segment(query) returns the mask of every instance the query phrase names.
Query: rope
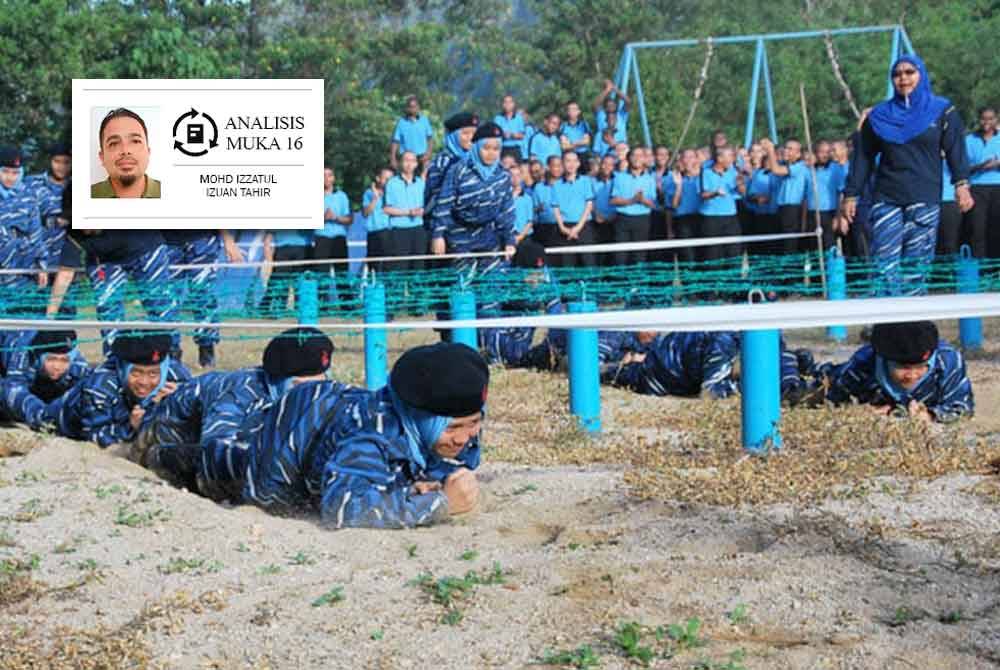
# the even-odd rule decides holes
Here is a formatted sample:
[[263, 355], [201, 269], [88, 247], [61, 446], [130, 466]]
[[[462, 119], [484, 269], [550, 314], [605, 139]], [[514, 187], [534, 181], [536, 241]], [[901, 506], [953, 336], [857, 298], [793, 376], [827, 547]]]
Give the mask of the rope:
[[680, 147], [682, 147], [694, 117], [704, 89], [707, 80], [710, 64], [714, 55], [714, 44], [711, 37], [706, 39], [706, 55], [699, 75], [699, 79], [694, 93], [693, 100], [689, 113], [676, 144], [671, 154], [675, 155]]

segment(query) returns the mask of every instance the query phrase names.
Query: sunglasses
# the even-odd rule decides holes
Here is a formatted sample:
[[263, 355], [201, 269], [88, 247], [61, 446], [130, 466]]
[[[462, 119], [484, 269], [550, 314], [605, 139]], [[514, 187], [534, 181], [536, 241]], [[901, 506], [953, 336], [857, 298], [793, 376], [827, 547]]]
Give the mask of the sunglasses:
[[898, 78], [904, 76], [912, 76], [918, 74], [918, 71], [915, 69], [905, 69], [901, 70], [897, 70], [893, 72], [893, 77]]

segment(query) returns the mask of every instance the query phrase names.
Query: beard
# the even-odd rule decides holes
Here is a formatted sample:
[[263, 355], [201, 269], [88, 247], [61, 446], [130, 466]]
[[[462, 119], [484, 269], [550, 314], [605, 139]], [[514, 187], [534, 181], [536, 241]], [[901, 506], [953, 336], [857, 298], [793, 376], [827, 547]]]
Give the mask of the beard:
[[137, 180], [139, 175], [131, 174], [121, 175], [118, 179], [122, 186], [127, 187], [131, 187]]

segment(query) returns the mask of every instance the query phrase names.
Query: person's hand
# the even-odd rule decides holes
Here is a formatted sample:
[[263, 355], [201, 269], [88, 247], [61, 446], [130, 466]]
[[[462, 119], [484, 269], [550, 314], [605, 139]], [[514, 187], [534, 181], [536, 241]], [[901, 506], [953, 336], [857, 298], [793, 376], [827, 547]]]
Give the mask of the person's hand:
[[139, 405], [135, 405], [131, 411], [129, 417], [129, 424], [133, 430], [138, 430], [140, 426], [145, 413], [145, 410]]
[[47, 288], [49, 281], [49, 277], [47, 272], [41, 272], [37, 274], [37, 284], [39, 288]]
[[70, 225], [70, 221], [62, 216], [58, 216], [56, 219], [57, 225], [60, 227], [67, 227]]
[[421, 495], [442, 490], [442, 486], [440, 482], [432, 481], [418, 481], [413, 486], [413, 490], [416, 494]]
[[431, 243], [431, 253], [434, 255], [442, 255], [446, 253], [446, 244], [444, 238], [434, 238]]
[[772, 151], [776, 148], [774, 144], [770, 138], [765, 137], [760, 140], [760, 144], [763, 149], [768, 152]]
[[679, 170], [674, 170], [671, 174], [673, 182], [676, 188], [680, 188], [682, 184], [682, 176]]
[[850, 224], [839, 213], [833, 217], [831, 225], [833, 232], [845, 237], [849, 232]]
[[842, 221], [848, 225], [852, 224], [857, 214], [857, 201], [852, 198], [845, 198], [841, 206], [841, 215]]
[[330, 220], [334, 218], [334, 215], [331, 208], [327, 208], [324, 213], [324, 220]]
[[615, 85], [613, 81], [609, 79], [605, 79], [604, 86], [604, 90], [605, 92], [609, 92], [615, 88]]
[[243, 263], [246, 259], [242, 251], [235, 242], [227, 241], [225, 244], [225, 252], [228, 262], [233, 263]]
[[168, 381], [163, 386], [158, 393], [154, 396], [153, 401], [154, 403], [158, 403], [162, 400], [176, 391], [177, 387], [177, 383]]
[[413, 208], [411, 216], [416, 217], [422, 217], [424, 214], [424, 209], [421, 207], [419, 207], [414, 209]]
[[975, 206], [975, 202], [971, 194], [970, 186], [966, 185], [956, 187], [955, 192], [956, 200], [960, 210], [963, 214], [969, 211]]
[[516, 245], [507, 245], [504, 249], [504, 254], [507, 261], [511, 260], [516, 252]]
[[757, 195], [754, 199], [757, 204], [762, 205], [767, 204], [770, 200], [769, 195]]
[[637, 190], [632, 199], [632, 203], [642, 203], [644, 198], [643, 191], [641, 190]]
[[478, 481], [472, 471], [465, 468], [459, 468], [446, 479], [443, 489], [444, 494], [448, 498], [449, 512], [453, 515], [463, 514], [473, 510], [478, 503], [479, 495]]
[[933, 416], [925, 405], [915, 400], [911, 400], [908, 405], [907, 409], [910, 417], [916, 419], [931, 423], [933, 422]]
[[867, 119], [869, 115], [873, 108], [869, 107], [864, 109], [863, 109], [859, 118], [857, 126], [857, 129], [859, 132], [862, 128], [864, 123]]

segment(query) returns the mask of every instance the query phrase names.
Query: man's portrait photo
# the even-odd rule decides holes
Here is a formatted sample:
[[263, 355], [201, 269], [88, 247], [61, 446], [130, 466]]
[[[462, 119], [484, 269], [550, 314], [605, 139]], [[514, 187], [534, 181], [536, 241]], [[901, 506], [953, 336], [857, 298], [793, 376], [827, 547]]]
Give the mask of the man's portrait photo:
[[161, 183], [146, 173], [151, 154], [146, 123], [137, 113], [125, 108], [114, 108], [104, 116], [99, 127], [99, 147], [98, 157], [107, 175], [107, 179], [91, 184], [91, 198], [161, 198]]

